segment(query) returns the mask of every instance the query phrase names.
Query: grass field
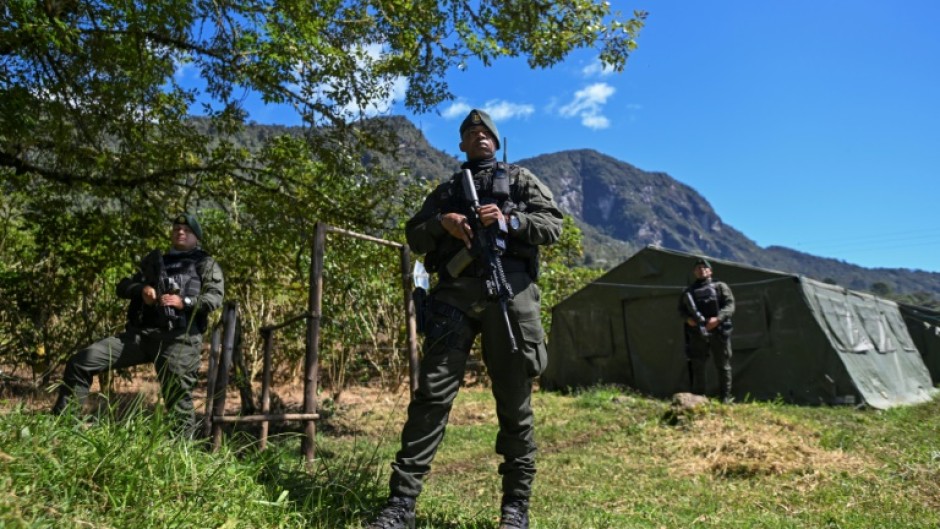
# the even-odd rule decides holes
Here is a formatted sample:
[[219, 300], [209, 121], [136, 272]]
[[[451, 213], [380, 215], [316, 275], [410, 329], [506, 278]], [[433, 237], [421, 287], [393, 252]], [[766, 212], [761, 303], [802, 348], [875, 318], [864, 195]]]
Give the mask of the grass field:
[[[533, 529], [707, 528], [940, 528], [940, 401], [885, 411], [793, 406], [774, 403], [709, 404], [675, 416], [669, 403], [613, 388], [599, 388], [570, 395], [542, 392], [535, 394], [540, 464], [532, 506]], [[384, 502], [389, 465], [397, 445], [407, 397], [364, 388], [347, 392], [318, 425], [318, 460], [309, 473], [299, 462], [299, 435], [288, 430], [274, 437], [271, 449], [259, 453], [250, 432], [228, 434], [223, 451], [212, 454], [198, 443], [175, 440], [158, 412], [130, 412], [115, 420], [106, 416], [93, 423], [59, 419], [7, 400], [0, 415], [0, 528], [355, 528]], [[418, 527], [441, 529], [496, 529], [499, 498], [493, 403], [486, 387], [475, 386], [462, 389], [443, 444], [418, 505]]]

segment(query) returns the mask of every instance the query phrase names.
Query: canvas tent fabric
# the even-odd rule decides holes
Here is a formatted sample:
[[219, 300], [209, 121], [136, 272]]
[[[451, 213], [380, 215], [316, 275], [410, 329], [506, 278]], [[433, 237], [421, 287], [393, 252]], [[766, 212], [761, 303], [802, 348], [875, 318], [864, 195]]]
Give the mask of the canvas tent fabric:
[[[713, 264], [714, 278], [730, 285], [736, 301], [732, 342], [733, 394], [738, 399], [777, 400], [800, 404], [866, 404], [877, 409], [928, 401], [937, 391], [895, 302], [795, 275], [708, 258]], [[690, 389], [684, 346], [683, 324], [677, 310], [680, 293], [693, 280], [691, 273], [697, 255], [648, 247], [553, 307], [549, 345], [549, 365], [540, 382], [548, 390], [604, 384], [624, 384], [649, 395], [664, 398]], [[717, 394], [717, 377], [709, 366], [708, 394]]]
[[917, 349], [919, 350], [935, 386], [940, 384], [940, 312], [929, 308], [904, 304], [899, 304], [899, 309]]

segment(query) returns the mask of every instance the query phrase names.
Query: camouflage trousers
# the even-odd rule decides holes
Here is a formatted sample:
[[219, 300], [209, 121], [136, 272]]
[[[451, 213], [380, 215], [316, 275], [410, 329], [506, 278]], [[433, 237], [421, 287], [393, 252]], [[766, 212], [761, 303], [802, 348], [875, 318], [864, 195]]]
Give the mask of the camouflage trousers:
[[492, 303], [473, 317], [448, 304], [435, 301], [432, 305], [432, 318], [425, 337], [417, 389], [408, 408], [408, 417], [401, 436], [401, 447], [392, 466], [390, 486], [392, 495], [417, 496], [421, 492], [423, 478], [430, 472], [431, 463], [442, 440], [452, 405], [464, 376], [467, 361], [476, 336], [481, 333], [482, 357], [491, 381], [499, 427], [494, 450], [504, 458], [497, 471], [502, 477], [502, 489], [505, 496], [530, 497], [535, 471], [534, 413], [531, 406], [532, 380], [545, 369], [547, 357], [541, 324], [538, 318], [540, 294], [536, 285], [532, 282], [518, 292], [509, 305], [509, 315], [519, 351], [511, 352], [506, 324], [498, 304]]
[[723, 400], [732, 397], [732, 369], [731, 365], [732, 351], [730, 336], [725, 336], [718, 332], [712, 332], [710, 336], [704, 337], [695, 332], [690, 332], [687, 337], [688, 341], [687, 353], [689, 364], [692, 393], [705, 396], [708, 388], [707, 365], [708, 359], [712, 358], [718, 377], [718, 389], [719, 397]]
[[192, 398], [192, 391], [197, 381], [197, 375], [201, 357], [202, 335], [177, 334], [146, 330], [129, 329], [120, 334], [105, 338], [79, 351], [68, 360], [57, 400], [53, 408], [54, 413], [61, 413], [71, 406], [80, 410], [89, 392], [93, 377], [104, 371], [125, 368], [147, 363], [153, 363], [160, 383], [160, 391], [165, 405], [181, 431], [191, 435], [195, 428], [195, 416]]

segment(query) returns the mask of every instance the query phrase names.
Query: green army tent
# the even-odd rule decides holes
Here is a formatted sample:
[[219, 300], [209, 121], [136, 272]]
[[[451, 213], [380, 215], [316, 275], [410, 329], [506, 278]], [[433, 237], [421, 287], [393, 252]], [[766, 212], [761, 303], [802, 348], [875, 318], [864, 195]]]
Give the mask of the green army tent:
[[[779, 399], [798, 404], [866, 404], [879, 409], [927, 401], [937, 392], [895, 302], [795, 275], [711, 259], [715, 278], [726, 282], [733, 291], [737, 307], [733, 322], [733, 393], [739, 401], [744, 397], [760, 400]], [[549, 345], [549, 365], [540, 382], [544, 388], [560, 389], [606, 383], [623, 384], [659, 398], [689, 390], [682, 325], [678, 312], [679, 294], [690, 281], [696, 255], [648, 247], [553, 307]], [[709, 367], [709, 394], [718, 393], [713, 367]]]
[[940, 384], [940, 312], [925, 307], [903, 304], [899, 304], [900, 311], [915, 345], [920, 352], [922, 357], [935, 385]]

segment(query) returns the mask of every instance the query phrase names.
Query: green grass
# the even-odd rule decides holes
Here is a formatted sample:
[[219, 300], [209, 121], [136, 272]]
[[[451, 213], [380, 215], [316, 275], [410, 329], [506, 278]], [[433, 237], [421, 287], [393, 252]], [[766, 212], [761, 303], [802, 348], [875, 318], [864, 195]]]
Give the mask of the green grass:
[[[940, 528], [940, 401], [886, 411], [800, 407], [771, 403], [711, 404], [669, 422], [670, 404], [607, 387], [569, 395], [541, 392], [535, 395], [540, 466], [532, 506], [533, 529], [733, 528]], [[341, 405], [319, 425], [318, 460], [309, 473], [299, 462], [299, 436], [290, 433], [273, 438], [270, 450], [259, 453], [251, 436], [231, 434], [220, 452], [209, 454], [201, 444], [176, 439], [160, 414], [133, 413], [118, 420], [106, 417], [93, 425], [14, 407], [0, 414], [0, 528], [88, 527], [103, 528], [310, 528], [337, 529], [359, 527], [383, 502], [390, 461], [396, 451], [405, 402], [393, 396], [355, 405]], [[418, 527], [441, 529], [496, 529], [499, 497], [498, 457], [493, 453], [496, 430], [489, 391], [480, 387], [462, 389], [443, 444], [418, 505]]]

